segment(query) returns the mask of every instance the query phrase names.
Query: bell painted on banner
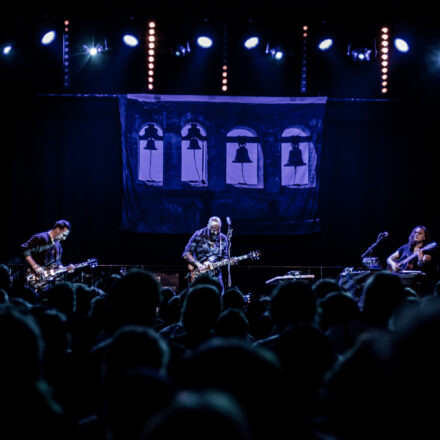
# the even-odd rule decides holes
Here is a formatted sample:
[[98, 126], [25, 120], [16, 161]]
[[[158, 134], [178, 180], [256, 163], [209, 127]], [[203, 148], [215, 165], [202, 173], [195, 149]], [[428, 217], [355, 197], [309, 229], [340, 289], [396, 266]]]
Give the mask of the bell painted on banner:
[[244, 146], [239, 146], [236, 151], [235, 159], [231, 162], [236, 163], [252, 163], [252, 161], [249, 156], [248, 149]]
[[197, 139], [198, 138], [192, 137], [189, 142], [189, 146], [188, 149], [191, 150], [200, 150], [201, 148]]
[[289, 151], [289, 155], [288, 160], [284, 165], [284, 166], [289, 167], [294, 167], [306, 165], [304, 161], [303, 162], [302, 152], [298, 145], [299, 144], [293, 144], [292, 142], [291, 146], [291, 150]]
[[147, 139], [146, 146], [143, 148], [146, 150], [157, 150], [154, 140], [152, 138], [148, 138], [150, 139]]
[[185, 135], [184, 139], [189, 139], [189, 143], [188, 150], [200, 150], [202, 149], [199, 143], [199, 140], [203, 140], [207, 139], [202, 135], [199, 128], [196, 123], [191, 123], [186, 136]]
[[248, 151], [246, 147], [246, 143], [244, 139], [239, 137], [238, 142], [238, 146], [234, 160], [231, 162], [236, 163], [252, 163], [252, 160], [250, 159]]

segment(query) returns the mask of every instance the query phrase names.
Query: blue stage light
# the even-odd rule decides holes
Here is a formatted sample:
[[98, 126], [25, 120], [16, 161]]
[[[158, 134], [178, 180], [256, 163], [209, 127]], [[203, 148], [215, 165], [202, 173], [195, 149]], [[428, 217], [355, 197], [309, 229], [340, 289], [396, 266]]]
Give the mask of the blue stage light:
[[139, 43], [138, 39], [134, 36], [129, 34], [127, 34], [123, 36], [123, 41], [126, 45], [130, 47], [134, 47], [138, 45]]
[[206, 36], [201, 36], [197, 38], [197, 43], [200, 47], [205, 48], [209, 48], [212, 46], [213, 42], [211, 38]]
[[399, 51], [403, 53], [405, 53], [409, 51], [409, 47], [408, 43], [404, 40], [400, 38], [395, 38], [394, 43], [395, 48]]
[[52, 30], [44, 34], [41, 40], [41, 43], [44, 45], [48, 45], [53, 42], [56, 36], [56, 32]]
[[273, 56], [276, 60], [281, 60], [283, 58], [284, 54], [281, 50], [276, 50]]
[[252, 49], [258, 46], [259, 42], [259, 38], [254, 36], [255, 37], [251, 37], [245, 40], [244, 44], [245, 48], [250, 49]]
[[322, 51], [328, 50], [333, 45], [333, 41], [331, 38], [327, 38], [323, 40], [318, 44], [318, 48]]

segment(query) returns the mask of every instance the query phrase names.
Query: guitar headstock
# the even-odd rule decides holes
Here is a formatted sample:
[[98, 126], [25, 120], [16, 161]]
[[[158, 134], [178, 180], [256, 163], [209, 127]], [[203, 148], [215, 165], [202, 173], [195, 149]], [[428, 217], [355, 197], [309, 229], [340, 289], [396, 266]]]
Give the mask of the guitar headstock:
[[87, 260], [87, 265], [92, 268], [93, 268], [97, 267], [98, 263], [98, 260], [96, 258], [92, 258]]
[[249, 252], [248, 257], [251, 259], [255, 260], [259, 259], [261, 255], [261, 251], [257, 250]]

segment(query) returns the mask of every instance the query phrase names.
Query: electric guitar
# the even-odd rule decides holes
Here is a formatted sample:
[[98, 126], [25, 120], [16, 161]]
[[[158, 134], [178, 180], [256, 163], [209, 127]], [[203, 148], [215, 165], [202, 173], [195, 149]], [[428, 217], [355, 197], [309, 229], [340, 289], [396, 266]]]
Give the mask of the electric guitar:
[[234, 264], [245, 259], [259, 259], [261, 252], [259, 251], [252, 251], [247, 254], [235, 257], [231, 257], [230, 259], [224, 259], [217, 262], [210, 263], [210, 267], [209, 269], [205, 267], [197, 268], [191, 264], [188, 265], [189, 272], [187, 277], [190, 279], [190, 282], [194, 281], [197, 277], [203, 273], [207, 273], [211, 274], [216, 268], [228, 265], [229, 264], [233, 265]]
[[33, 288], [38, 291], [40, 289], [46, 286], [50, 283], [54, 281], [58, 278], [63, 274], [71, 270], [75, 270], [89, 266], [89, 267], [93, 268], [97, 266], [98, 262], [96, 258], [91, 258], [84, 262], [68, 266], [62, 266], [52, 265], [45, 268], [39, 273], [35, 273], [30, 267], [25, 271], [27, 272], [26, 277], [27, 284]]
[[[409, 262], [413, 259], [417, 257], [418, 253], [414, 253], [400, 261], [396, 262], [398, 268], [397, 272], [404, 270], [407, 268]], [[432, 242], [430, 243], [419, 250], [421, 252], [435, 248], [438, 244], [436, 242]], [[391, 267], [392, 266], [388, 266], [388, 270], [393, 271]]]

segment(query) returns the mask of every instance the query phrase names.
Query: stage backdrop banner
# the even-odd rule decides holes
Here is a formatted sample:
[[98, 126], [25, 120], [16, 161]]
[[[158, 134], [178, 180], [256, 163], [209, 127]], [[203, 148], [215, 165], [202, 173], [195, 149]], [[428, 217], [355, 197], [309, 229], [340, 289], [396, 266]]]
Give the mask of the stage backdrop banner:
[[142, 233], [190, 233], [206, 225], [210, 216], [230, 217], [235, 234], [299, 234], [319, 232], [318, 198], [323, 119], [327, 99], [323, 97], [302, 97], [296, 98], [158, 95], [120, 95], [119, 102], [122, 132], [123, 178], [122, 229]]

